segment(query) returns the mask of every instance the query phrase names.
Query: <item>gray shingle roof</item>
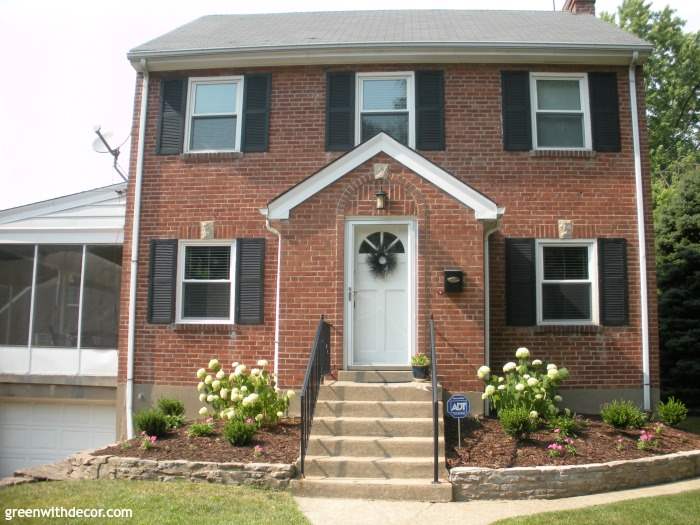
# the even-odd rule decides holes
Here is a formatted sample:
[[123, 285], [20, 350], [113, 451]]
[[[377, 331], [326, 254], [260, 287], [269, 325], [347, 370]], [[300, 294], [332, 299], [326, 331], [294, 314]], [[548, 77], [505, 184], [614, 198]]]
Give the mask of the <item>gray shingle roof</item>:
[[650, 45], [639, 38], [593, 16], [557, 11], [415, 10], [391, 11], [353, 11], [204, 16], [139, 46], [129, 52], [129, 57], [209, 51], [294, 48], [307, 47], [394, 45], [414, 44], [418, 45], [503, 46], [509, 45], [535, 47], [559, 46], [572, 47], [647, 49]]

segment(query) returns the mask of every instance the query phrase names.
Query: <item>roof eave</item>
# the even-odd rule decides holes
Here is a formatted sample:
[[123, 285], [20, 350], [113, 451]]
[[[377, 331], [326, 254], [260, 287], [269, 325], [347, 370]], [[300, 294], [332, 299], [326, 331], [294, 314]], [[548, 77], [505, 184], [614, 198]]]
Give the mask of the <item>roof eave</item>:
[[644, 62], [653, 49], [651, 45], [641, 44], [613, 45], [593, 44], [525, 44], [503, 43], [429, 43], [411, 44], [407, 43], [377, 44], [361, 44], [316, 45], [237, 48], [163, 50], [132, 50], [126, 55], [134, 68], [140, 71], [142, 60], [147, 60], [149, 71], [160, 71], [215, 68], [221, 67], [340, 64], [397, 62], [450, 63], [464, 62], [481, 63], [545, 63], [625, 65], [629, 63], [633, 53], [638, 53], [640, 62]]

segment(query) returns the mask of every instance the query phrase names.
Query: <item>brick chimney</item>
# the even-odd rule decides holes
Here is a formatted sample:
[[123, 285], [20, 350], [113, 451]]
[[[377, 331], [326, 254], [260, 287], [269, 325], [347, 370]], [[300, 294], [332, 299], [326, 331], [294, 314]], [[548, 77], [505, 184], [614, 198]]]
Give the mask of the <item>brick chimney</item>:
[[595, 0], [566, 0], [562, 9], [562, 11], [569, 11], [574, 14], [584, 14], [595, 15]]

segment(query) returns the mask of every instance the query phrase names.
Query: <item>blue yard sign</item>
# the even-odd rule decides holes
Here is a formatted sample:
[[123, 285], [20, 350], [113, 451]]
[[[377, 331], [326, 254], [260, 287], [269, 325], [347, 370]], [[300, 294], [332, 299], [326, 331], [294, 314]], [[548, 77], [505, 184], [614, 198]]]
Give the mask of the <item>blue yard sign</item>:
[[455, 394], [448, 399], [447, 406], [447, 412], [449, 416], [456, 419], [460, 419], [464, 418], [468, 416], [470, 411], [470, 403], [466, 396], [462, 394]]

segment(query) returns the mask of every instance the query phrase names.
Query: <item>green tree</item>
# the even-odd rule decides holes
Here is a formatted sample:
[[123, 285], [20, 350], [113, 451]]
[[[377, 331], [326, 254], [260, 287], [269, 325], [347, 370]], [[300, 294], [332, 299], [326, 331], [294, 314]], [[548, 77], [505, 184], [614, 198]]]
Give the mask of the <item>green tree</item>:
[[660, 194], [655, 212], [657, 267], [659, 294], [659, 316], [662, 353], [661, 357], [662, 385], [666, 395], [674, 395], [696, 407], [700, 407], [700, 311], [700, 166], [684, 172], [675, 179], [672, 185]]
[[642, 0], [624, 0], [616, 14], [602, 13], [600, 17], [652, 43], [655, 48], [644, 67], [645, 87], [652, 175], [657, 190], [670, 186], [675, 175], [700, 161], [698, 150], [700, 143], [700, 32], [684, 32], [685, 21], [675, 15], [675, 11], [668, 6], [661, 10], [652, 10], [650, 2], [646, 3]]

